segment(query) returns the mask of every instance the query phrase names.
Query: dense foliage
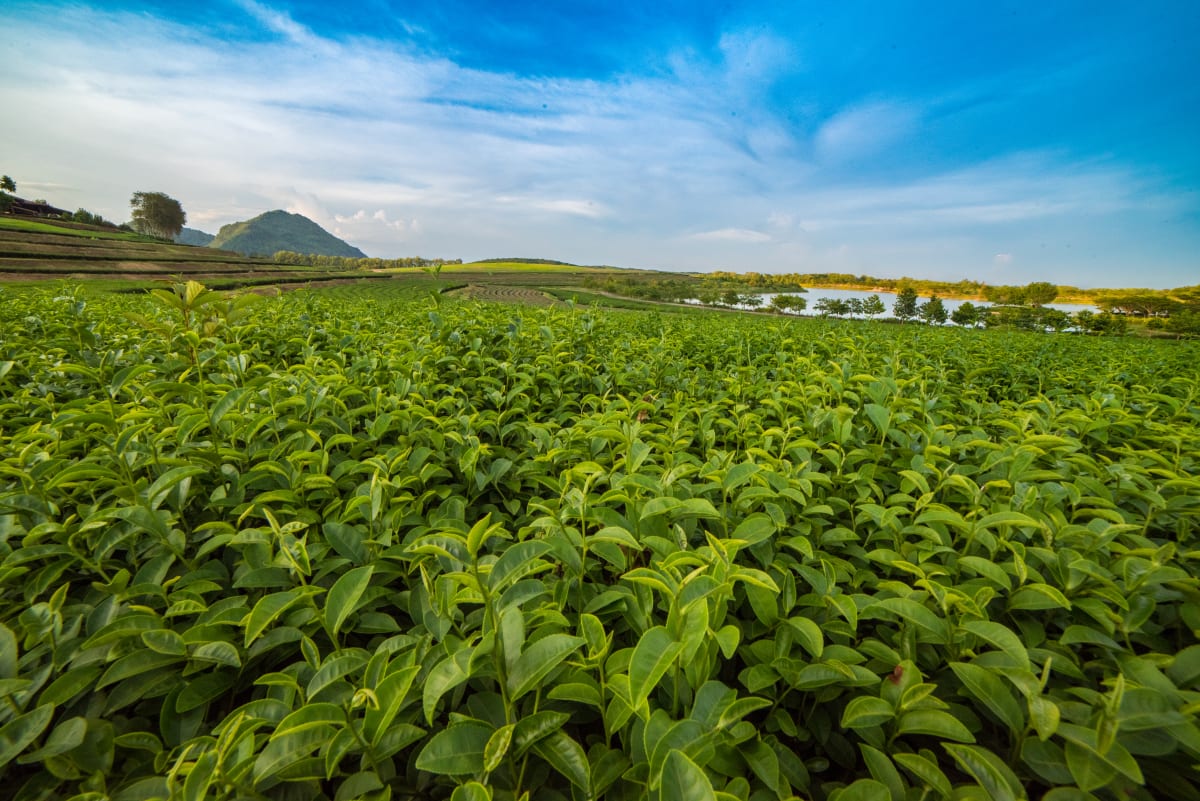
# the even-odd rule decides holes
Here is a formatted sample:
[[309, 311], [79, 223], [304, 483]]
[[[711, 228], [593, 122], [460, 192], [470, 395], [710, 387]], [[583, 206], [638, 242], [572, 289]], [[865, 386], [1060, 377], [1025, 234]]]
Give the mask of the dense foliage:
[[161, 192], [150, 192], [140, 191], [133, 194], [130, 201], [131, 209], [131, 225], [137, 232], [162, 239], [170, 240], [179, 234], [186, 222], [186, 215], [179, 201]]
[[176, 293], [91, 299], [76, 291], [4, 293], [0, 309], [0, 767], [10, 796], [21, 799], [584, 799], [984, 799], [1199, 799], [1200, 627], [1200, 353], [1194, 343], [1115, 340], [725, 315], [659, 315], [408, 300], [358, 288], [264, 299], [222, 297], [192, 284]]

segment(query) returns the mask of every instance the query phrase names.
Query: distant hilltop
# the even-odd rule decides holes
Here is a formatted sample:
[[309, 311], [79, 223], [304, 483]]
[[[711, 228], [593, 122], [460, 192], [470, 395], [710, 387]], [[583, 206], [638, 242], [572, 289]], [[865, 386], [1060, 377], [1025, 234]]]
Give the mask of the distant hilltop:
[[177, 242], [227, 250], [250, 256], [271, 256], [280, 251], [306, 254], [355, 258], [366, 258], [366, 254], [326, 231], [318, 224], [302, 215], [274, 209], [249, 220], [223, 225], [215, 236], [198, 230], [185, 228], [177, 238]]
[[204, 247], [209, 245], [216, 236], [200, 230], [184, 227], [175, 238], [175, 242], [180, 244]]

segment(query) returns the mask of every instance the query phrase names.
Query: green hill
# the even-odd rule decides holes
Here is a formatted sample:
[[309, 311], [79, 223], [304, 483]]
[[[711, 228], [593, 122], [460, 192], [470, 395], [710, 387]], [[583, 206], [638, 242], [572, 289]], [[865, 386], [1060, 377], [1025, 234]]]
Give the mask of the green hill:
[[200, 230], [184, 227], [181, 231], [179, 235], [175, 237], [175, 242], [180, 244], [198, 246], [204, 247], [209, 245], [215, 237], [214, 235]]
[[366, 254], [329, 233], [311, 220], [301, 215], [276, 209], [249, 220], [223, 226], [213, 240], [209, 243], [209, 247], [225, 249], [248, 255], [270, 256], [279, 251], [289, 251], [294, 253], [364, 258]]

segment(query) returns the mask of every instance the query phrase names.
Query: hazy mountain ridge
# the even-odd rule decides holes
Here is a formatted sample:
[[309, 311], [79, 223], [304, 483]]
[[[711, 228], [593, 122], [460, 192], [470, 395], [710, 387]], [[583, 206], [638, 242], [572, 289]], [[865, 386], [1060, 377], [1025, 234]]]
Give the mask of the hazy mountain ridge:
[[279, 251], [287, 251], [304, 254], [365, 258], [366, 254], [326, 231], [315, 222], [301, 215], [274, 209], [251, 219], [222, 226], [216, 236], [208, 243], [209, 247], [227, 249], [247, 255], [270, 256]]
[[180, 244], [205, 247], [209, 245], [215, 237], [215, 235], [196, 229], [184, 227], [174, 241]]

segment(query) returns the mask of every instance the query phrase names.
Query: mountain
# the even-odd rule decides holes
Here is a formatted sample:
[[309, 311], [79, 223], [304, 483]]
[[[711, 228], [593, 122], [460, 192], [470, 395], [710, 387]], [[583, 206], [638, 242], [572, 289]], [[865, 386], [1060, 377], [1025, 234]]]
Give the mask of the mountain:
[[279, 251], [290, 251], [295, 253], [364, 258], [363, 252], [329, 233], [311, 220], [301, 215], [274, 209], [250, 220], [222, 226], [215, 238], [208, 243], [209, 247], [231, 250], [246, 255], [270, 256]]
[[179, 235], [175, 237], [175, 242], [180, 244], [196, 246], [208, 246], [214, 238], [214, 235], [200, 230], [183, 227]]

